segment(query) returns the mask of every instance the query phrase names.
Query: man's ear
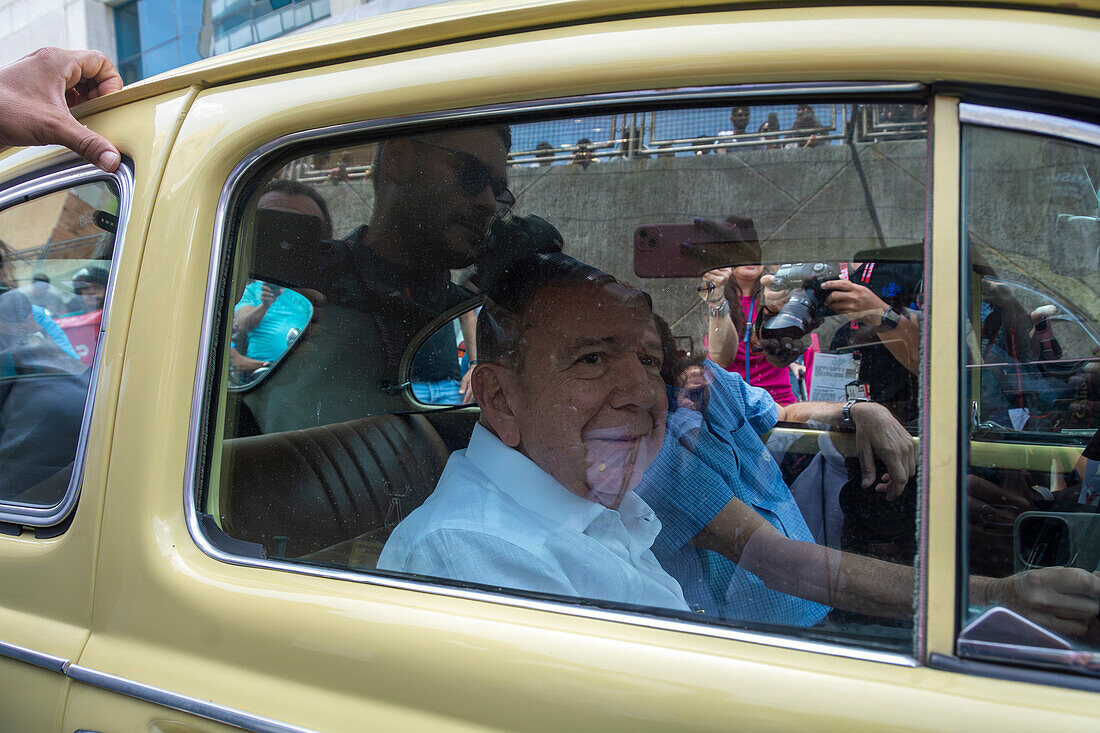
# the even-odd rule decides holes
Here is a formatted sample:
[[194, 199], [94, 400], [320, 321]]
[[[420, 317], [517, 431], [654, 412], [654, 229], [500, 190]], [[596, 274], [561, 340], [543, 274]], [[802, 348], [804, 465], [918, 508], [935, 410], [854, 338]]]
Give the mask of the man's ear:
[[519, 445], [521, 438], [510, 395], [515, 394], [510, 388], [514, 376], [511, 370], [499, 364], [480, 364], [475, 367], [471, 379], [474, 397], [481, 410], [482, 421], [486, 423], [503, 443], [513, 448]]
[[417, 166], [416, 153], [412, 141], [407, 138], [397, 138], [385, 142], [380, 160], [381, 174], [389, 180], [395, 183], [401, 183], [405, 181], [411, 176], [417, 174]]

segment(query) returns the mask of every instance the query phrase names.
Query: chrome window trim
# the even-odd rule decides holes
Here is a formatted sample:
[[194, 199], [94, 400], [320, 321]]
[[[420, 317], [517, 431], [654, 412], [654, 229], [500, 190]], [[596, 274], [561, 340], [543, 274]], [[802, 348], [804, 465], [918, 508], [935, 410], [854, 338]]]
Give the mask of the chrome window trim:
[[0, 657], [8, 658], [62, 674], [75, 681], [227, 725], [258, 733], [316, 733], [311, 729], [303, 728], [168, 690], [75, 664], [69, 660], [0, 640]]
[[1100, 126], [1071, 119], [1046, 114], [966, 103], [960, 103], [959, 108], [960, 123], [992, 127], [1060, 138], [1100, 147]]
[[124, 161], [114, 173], [107, 173], [89, 164], [83, 164], [14, 186], [0, 193], [0, 210], [8, 208], [47, 194], [97, 181], [110, 180], [117, 186], [119, 193], [119, 219], [116, 233], [96, 350], [92, 363], [87, 394], [71, 479], [64, 495], [58, 504], [47, 507], [0, 501], [0, 521], [36, 527], [49, 527], [62, 522], [75, 507], [83, 477], [83, 470], [99, 375], [103, 337], [111, 316], [111, 309], [118, 267], [122, 259], [126, 230], [132, 204], [134, 185], [133, 172]]
[[[588, 111], [652, 104], [675, 104], [784, 97], [894, 95], [928, 93], [928, 86], [921, 83], [855, 83], [837, 82], [701, 87], [587, 95], [432, 112], [329, 126], [280, 136], [250, 153], [229, 174], [220, 195], [215, 220], [197, 368], [193, 392], [183, 490], [185, 514], [189, 533], [198, 547], [211, 558], [237, 566], [261, 568], [412, 591], [657, 629], [682, 632], [779, 648], [907, 667], [919, 666], [913, 655], [837, 644], [692, 623], [681, 620], [456, 587], [411, 580], [232, 555], [217, 548], [201, 530], [197, 508], [200, 450], [205, 429], [207, 394], [219, 294], [220, 266], [227, 246], [226, 227], [240, 182], [289, 146], [357, 133], [385, 133], [434, 123], [483, 120], [546, 112]], [[915, 609], [914, 621], [920, 623], [920, 609]]]
[[69, 664], [69, 660], [8, 642], [0, 641], [0, 656], [22, 662], [51, 671], [64, 674]]
[[311, 729], [303, 728], [207, 701], [74, 664], [70, 664], [65, 675], [74, 681], [102, 689], [241, 729], [258, 733], [316, 733]]

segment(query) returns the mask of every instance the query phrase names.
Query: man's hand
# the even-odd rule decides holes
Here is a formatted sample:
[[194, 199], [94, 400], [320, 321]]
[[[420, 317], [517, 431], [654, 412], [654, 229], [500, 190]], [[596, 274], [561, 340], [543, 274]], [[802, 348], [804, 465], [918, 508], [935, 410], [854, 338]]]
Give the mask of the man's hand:
[[889, 307], [886, 303], [865, 286], [843, 279], [824, 282], [821, 286], [823, 290], [832, 291], [824, 303], [838, 313], [847, 317], [851, 320], [857, 320], [872, 326], [878, 326]]
[[1095, 620], [1100, 610], [1100, 575], [1076, 568], [1047, 567], [1020, 572], [1005, 578], [993, 580], [989, 589], [990, 597], [984, 600], [990, 605], [1001, 605], [1016, 611], [1033, 621], [1057, 633], [1074, 636], [1083, 636], [1088, 632], [1091, 621]]
[[702, 274], [702, 280], [698, 288], [699, 295], [707, 304], [716, 305], [725, 299], [725, 287], [733, 272], [733, 267], [715, 268]]
[[262, 286], [260, 296], [261, 306], [265, 308], [270, 307], [281, 294], [282, 288], [277, 289], [269, 284], [265, 283]]
[[471, 378], [473, 370], [476, 365], [471, 365], [465, 372], [462, 377], [460, 385], [460, 393], [462, 400], [462, 404], [470, 404], [474, 402], [474, 397]]
[[91, 163], [109, 172], [114, 171], [120, 162], [120, 153], [110, 142], [77, 122], [70, 112], [69, 107], [121, 89], [123, 82], [116, 69], [103, 53], [98, 51], [70, 51], [53, 48], [43, 48], [0, 69], [0, 146], [42, 145], [59, 144], [69, 148]]
[[261, 361], [241, 354], [235, 347], [230, 350], [231, 361], [232, 365], [237, 372], [243, 374], [249, 374], [259, 368], [269, 366], [270, 362]]
[[[874, 486], [874, 490], [884, 494], [886, 499], [892, 501], [902, 494], [910, 476], [915, 474], [918, 457], [917, 447], [911, 436], [885, 407], [876, 403], [863, 402], [852, 405], [850, 412], [856, 431], [857, 453], [862, 471], [862, 487], [867, 488]], [[875, 461], [876, 457], [886, 465], [887, 471], [880, 483], [875, 484], [876, 474]]]

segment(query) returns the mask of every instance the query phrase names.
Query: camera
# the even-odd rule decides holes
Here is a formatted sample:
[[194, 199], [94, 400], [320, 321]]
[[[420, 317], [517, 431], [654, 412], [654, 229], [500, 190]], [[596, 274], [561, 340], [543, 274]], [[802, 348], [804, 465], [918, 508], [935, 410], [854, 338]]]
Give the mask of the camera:
[[562, 252], [563, 238], [559, 231], [546, 220], [534, 215], [520, 216], [509, 211], [494, 217], [476, 258], [476, 272], [469, 278], [476, 288], [491, 295], [496, 285], [511, 276], [520, 263], [534, 255]]
[[793, 338], [800, 339], [814, 329], [820, 319], [835, 313], [823, 304], [829, 293], [820, 287], [826, 282], [839, 279], [840, 273], [838, 266], [827, 263], [818, 262], [783, 265], [775, 274], [775, 281], [770, 287], [775, 290], [792, 290], [790, 297], [778, 314], [768, 319], [761, 329], [761, 339]]

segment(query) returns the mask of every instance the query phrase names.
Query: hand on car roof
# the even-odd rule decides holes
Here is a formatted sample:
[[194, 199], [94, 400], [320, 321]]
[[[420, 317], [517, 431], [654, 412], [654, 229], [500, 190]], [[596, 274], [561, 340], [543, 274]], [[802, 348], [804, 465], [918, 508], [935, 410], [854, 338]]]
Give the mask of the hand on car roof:
[[72, 51], [54, 48], [42, 48], [0, 69], [0, 146], [46, 145], [59, 144], [69, 148], [89, 162], [109, 172], [115, 171], [120, 161], [120, 153], [111, 142], [79, 123], [71, 114], [69, 107], [122, 89], [123, 82], [111, 61], [100, 51]]

